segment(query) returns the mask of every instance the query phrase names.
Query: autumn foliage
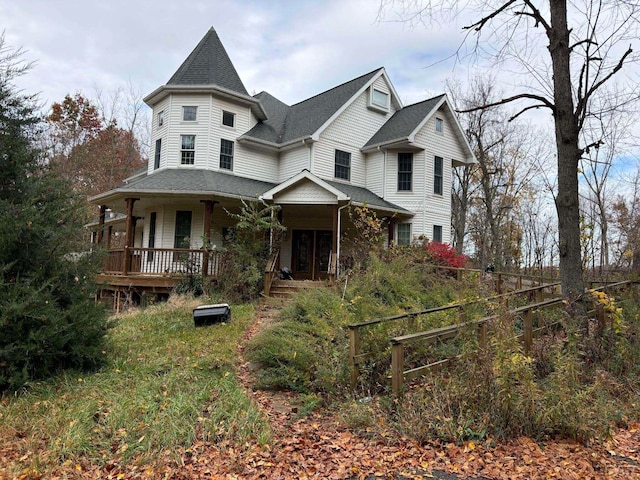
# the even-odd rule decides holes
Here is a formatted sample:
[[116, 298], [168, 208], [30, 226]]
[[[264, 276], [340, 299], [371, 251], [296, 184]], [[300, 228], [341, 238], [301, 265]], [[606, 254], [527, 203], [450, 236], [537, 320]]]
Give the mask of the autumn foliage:
[[85, 195], [92, 196], [116, 187], [126, 178], [144, 166], [147, 161], [140, 155], [140, 146], [132, 130], [120, 128], [116, 119], [108, 120], [102, 117], [95, 106], [81, 94], [77, 93], [72, 97], [67, 95], [62, 103], [54, 103], [47, 119], [49, 127], [49, 142], [47, 147], [50, 164], [59, 175], [73, 184], [76, 191]]
[[429, 255], [433, 263], [438, 265], [459, 268], [464, 267], [466, 259], [465, 255], [457, 253], [451, 245], [445, 243], [435, 242], [432, 241], [426, 244], [424, 248]]

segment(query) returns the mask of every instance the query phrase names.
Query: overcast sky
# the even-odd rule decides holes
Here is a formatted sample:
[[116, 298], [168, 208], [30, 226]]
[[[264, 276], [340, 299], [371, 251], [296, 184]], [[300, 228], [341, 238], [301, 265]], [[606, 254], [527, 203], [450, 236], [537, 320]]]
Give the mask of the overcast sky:
[[216, 29], [248, 91], [252, 94], [265, 90], [290, 105], [384, 65], [405, 106], [443, 92], [444, 79], [467, 74], [450, 58], [462, 41], [461, 25], [454, 24], [410, 27], [400, 22], [378, 20], [378, 0], [217, 0], [177, 2], [141, 0], [2, 0], [0, 4], [0, 28], [4, 30], [7, 45], [26, 50], [25, 59], [36, 62], [34, 68], [18, 82], [27, 94], [40, 92], [40, 99], [46, 106], [78, 91], [90, 97], [97, 89], [107, 92], [130, 83], [145, 95], [166, 82], [211, 26]]

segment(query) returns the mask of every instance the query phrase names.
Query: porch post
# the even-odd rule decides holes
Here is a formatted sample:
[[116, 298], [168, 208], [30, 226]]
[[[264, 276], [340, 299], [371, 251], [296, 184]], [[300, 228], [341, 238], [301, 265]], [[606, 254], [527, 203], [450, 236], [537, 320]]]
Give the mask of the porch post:
[[106, 210], [106, 205], [100, 205], [99, 210], [99, 217], [97, 237], [97, 242], [100, 246], [101, 245], [103, 241], [104, 226], [105, 222]]
[[137, 198], [126, 198], [127, 213], [126, 214], [126, 230], [124, 252], [124, 268], [123, 274], [126, 275], [129, 273], [131, 266], [131, 257], [130, 250], [133, 246], [135, 231], [135, 221], [133, 215], [133, 210], [134, 204]]
[[205, 278], [208, 274], [209, 266], [209, 252], [211, 241], [211, 231], [212, 217], [214, 209], [215, 204], [219, 202], [211, 200], [201, 200], [201, 203], [204, 203], [205, 207], [204, 218], [204, 240], [205, 244], [204, 247], [202, 265], [202, 274]]
[[388, 241], [387, 243], [390, 247], [394, 239], [394, 233], [396, 222], [396, 220], [392, 217], [389, 218], [388, 227]]
[[337, 266], [338, 264], [337, 251], [339, 231], [338, 221], [339, 207], [337, 203], [333, 209], [333, 226], [334, 238], [332, 244], [331, 257], [332, 261], [330, 267], [331, 270], [337, 278]]

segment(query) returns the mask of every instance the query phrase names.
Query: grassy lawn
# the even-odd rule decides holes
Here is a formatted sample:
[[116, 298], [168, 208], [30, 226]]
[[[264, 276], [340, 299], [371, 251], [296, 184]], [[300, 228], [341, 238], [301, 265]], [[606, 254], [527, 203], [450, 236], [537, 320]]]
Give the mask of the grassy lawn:
[[193, 326], [192, 309], [198, 304], [194, 301], [176, 300], [167, 304], [116, 317], [114, 328], [110, 331], [111, 345], [106, 366], [95, 374], [67, 373], [47, 382], [35, 384], [26, 393], [0, 398], [0, 475], [15, 476], [28, 470], [41, 475], [66, 462], [97, 465], [112, 463], [142, 463], [150, 461], [161, 453], [178, 453], [196, 440], [245, 442], [251, 438], [263, 444], [271, 438], [268, 423], [251, 404], [236, 382], [234, 372], [237, 342], [253, 319], [253, 306], [232, 306], [232, 319], [229, 323], [197, 328]]

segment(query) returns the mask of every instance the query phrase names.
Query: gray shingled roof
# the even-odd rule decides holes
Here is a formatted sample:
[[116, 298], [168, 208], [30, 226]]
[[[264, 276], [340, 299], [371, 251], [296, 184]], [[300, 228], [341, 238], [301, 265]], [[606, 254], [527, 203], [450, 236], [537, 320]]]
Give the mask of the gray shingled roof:
[[324, 180], [326, 182], [336, 189], [341, 191], [351, 198], [351, 200], [357, 203], [367, 204], [368, 206], [381, 208], [381, 209], [405, 212], [412, 215], [412, 213], [405, 209], [392, 203], [387, 201], [365, 188], [334, 181]]
[[[237, 176], [217, 171], [194, 169], [164, 169], [120, 187], [115, 191], [137, 193], [209, 193], [216, 195], [246, 198], [256, 198], [275, 187], [277, 184]], [[384, 200], [367, 189], [338, 182], [324, 180], [330, 185], [343, 192], [356, 203], [365, 203], [371, 207], [410, 213], [403, 208]]]
[[167, 83], [167, 85], [213, 85], [246, 95], [248, 93], [232, 63], [213, 26], [203, 38]]
[[174, 192], [178, 193], [203, 192], [209, 192], [216, 194], [249, 198], [255, 198], [275, 186], [275, 184], [228, 174], [216, 171], [193, 169], [164, 169], [119, 188], [120, 191], [144, 192]]
[[[275, 118], [271, 118], [267, 105], [264, 106], [269, 117], [268, 122], [261, 122], [244, 135], [277, 144], [285, 143], [289, 141], [310, 136], [316, 132], [319, 128], [372, 78], [382, 69], [380, 68], [289, 107], [284, 118], [284, 104], [268, 94], [272, 105], [277, 113]], [[276, 100], [280, 105], [276, 106], [271, 99]]]
[[380, 128], [364, 146], [364, 148], [400, 139], [406, 139], [435, 107], [445, 95], [440, 95], [430, 99], [407, 106], [395, 112], [393, 116]]

